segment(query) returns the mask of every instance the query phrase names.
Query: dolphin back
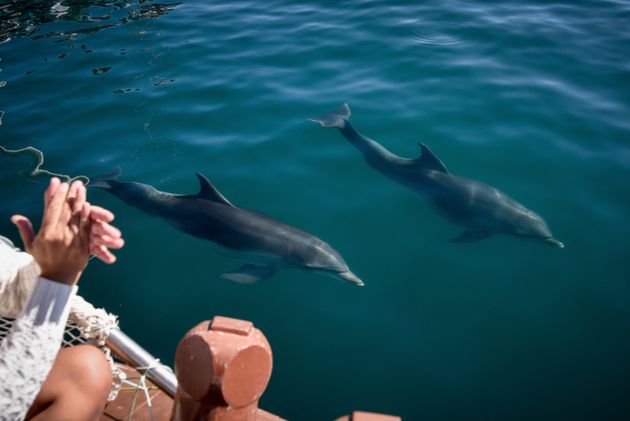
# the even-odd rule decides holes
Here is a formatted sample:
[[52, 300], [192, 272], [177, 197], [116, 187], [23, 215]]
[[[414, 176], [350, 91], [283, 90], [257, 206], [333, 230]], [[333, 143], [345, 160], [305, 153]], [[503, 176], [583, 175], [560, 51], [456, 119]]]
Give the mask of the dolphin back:
[[344, 121], [349, 119], [351, 115], [351, 111], [347, 103], [344, 103], [337, 111], [328, 113], [316, 118], [310, 119], [308, 120], [318, 123], [323, 127], [343, 128], [344, 124]]

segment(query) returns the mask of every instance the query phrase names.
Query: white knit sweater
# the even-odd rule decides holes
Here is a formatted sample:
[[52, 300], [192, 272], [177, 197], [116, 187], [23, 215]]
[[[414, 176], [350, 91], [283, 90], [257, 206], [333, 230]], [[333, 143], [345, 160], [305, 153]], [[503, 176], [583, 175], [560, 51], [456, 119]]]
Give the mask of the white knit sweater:
[[39, 269], [31, 256], [15, 249], [4, 242], [0, 240], [0, 316], [17, 317], [9, 334], [0, 344], [0, 421], [22, 420], [35, 399], [51, 368], [62, 343], [63, 334], [72, 298], [76, 293], [77, 288], [49, 280], [39, 276]]

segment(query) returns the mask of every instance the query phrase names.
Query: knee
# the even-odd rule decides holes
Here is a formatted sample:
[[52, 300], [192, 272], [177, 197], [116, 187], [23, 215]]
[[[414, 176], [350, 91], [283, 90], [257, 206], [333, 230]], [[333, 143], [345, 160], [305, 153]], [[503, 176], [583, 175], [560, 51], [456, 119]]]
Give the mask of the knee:
[[42, 387], [26, 418], [39, 417], [43, 419], [85, 420], [94, 420], [99, 419], [107, 400], [111, 388], [112, 378], [110, 366], [103, 353], [95, 347], [90, 345], [80, 345], [60, 350], [48, 377]]
[[89, 345], [78, 345], [63, 350], [59, 353], [59, 357], [68, 375], [72, 380], [73, 384], [78, 390], [105, 402], [110, 392], [112, 381], [112, 375], [109, 363], [102, 352], [96, 347]]

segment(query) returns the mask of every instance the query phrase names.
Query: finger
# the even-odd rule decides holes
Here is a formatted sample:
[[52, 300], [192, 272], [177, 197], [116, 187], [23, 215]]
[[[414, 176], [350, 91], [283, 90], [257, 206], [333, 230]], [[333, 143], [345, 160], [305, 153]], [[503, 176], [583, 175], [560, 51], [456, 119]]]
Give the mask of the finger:
[[[71, 186], [68, 196], [67, 202], [70, 208], [70, 214], [69, 227], [74, 235], [76, 240], [80, 242], [84, 239], [87, 241], [87, 235], [83, 239], [82, 232], [82, 211], [85, 201], [85, 190], [82, 183], [76, 180]], [[87, 247], [87, 242], [86, 243], [86, 249]]]
[[41, 229], [47, 229], [56, 226], [60, 220], [60, 216], [66, 204], [66, 197], [68, 193], [69, 185], [66, 183], [61, 183], [50, 200], [48, 208], [45, 212], [43, 217]]
[[66, 227], [71, 233], [73, 238], [76, 240], [81, 240], [81, 236], [80, 238], [82, 228], [81, 219], [81, 212], [71, 216]]
[[72, 239], [78, 239], [78, 236], [80, 232], [80, 216], [72, 216], [66, 228], [65, 229], [69, 231]]
[[79, 214], [80, 220], [79, 225], [80, 229], [79, 234], [80, 240], [88, 247], [90, 239], [91, 224], [90, 215], [91, 206], [89, 202], [84, 202]]
[[82, 220], [85, 219], [90, 219], [90, 217], [92, 210], [93, 206], [88, 202], [86, 201], [84, 204], [82, 209], [81, 210], [81, 216]]
[[108, 264], [112, 264], [116, 261], [116, 257], [103, 246], [90, 246], [90, 252], [94, 255], [100, 260]]
[[122, 235], [119, 229], [103, 221], [98, 220], [92, 222], [91, 231], [92, 235], [106, 235], [110, 237], [116, 238], [120, 238]]
[[102, 235], [92, 235], [90, 239], [90, 243], [94, 245], [101, 246], [101, 245], [112, 249], [119, 249], [123, 247], [125, 242], [123, 238], [113, 238], [106, 235], [100, 236]]
[[79, 214], [83, 206], [86, 201], [86, 189], [83, 183], [79, 181], [74, 181], [73, 186], [78, 183], [77, 191], [76, 196], [75, 202], [74, 202], [72, 211], [73, 215]]
[[92, 220], [99, 220], [107, 222], [112, 222], [114, 219], [114, 214], [110, 211], [99, 206], [92, 205], [91, 210], [91, 216]]
[[70, 186], [68, 193], [67, 192], [66, 200], [59, 218], [59, 223], [63, 226], [71, 226], [71, 219], [73, 223], [77, 223], [78, 225], [79, 217], [73, 220], [73, 211], [74, 205], [76, 201], [80, 182], [74, 181]]
[[20, 215], [15, 215], [10, 219], [16, 226], [19, 232], [21, 238], [23, 242], [25, 249], [30, 249], [30, 247], [35, 238], [35, 233], [32, 224], [30, 220], [24, 216]]
[[71, 214], [72, 215], [76, 214], [75, 213], [75, 206], [78, 199], [79, 191], [82, 184], [78, 181], [74, 181], [70, 186], [70, 187], [66, 200], [68, 202]]
[[44, 213], [48, 207], [50, 201], [59, 187], [61, 183], [61, 182], [57, 177], [53, 177], [50, 181], [49, 185], [45, 192], [44, 197]]

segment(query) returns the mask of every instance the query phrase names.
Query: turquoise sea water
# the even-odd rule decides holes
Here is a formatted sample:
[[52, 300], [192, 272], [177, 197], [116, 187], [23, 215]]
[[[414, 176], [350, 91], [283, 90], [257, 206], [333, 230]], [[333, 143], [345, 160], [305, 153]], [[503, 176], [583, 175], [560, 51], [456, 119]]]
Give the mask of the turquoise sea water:
[[[274, 352], [274, 372], [261, 406], [290, 420], [325, 420], [359, 409], [398, 414], [406, 420], [489, 419], [630, 420], [630, 98], [630, 1], [483, 1], [218, 2], [188, 1], [168, 4], [146, 1], [79, 1], [1, 2], [0, 145], [15, 149], [31, 145], [46, 153], [45, 169], [67, 174], [96, 176], [121, 166], [124, 180], [142, 181], [169, 192], [192, 193], [198, 188], [193, 172], [204, 172], [234, 204], [262, 212], [318, 235], [339, 250], [366, 286], [361, 288], [313, 273], [286, 270], [259, 284], [245, 287], [217, 279], [219, 274], [243, 263], [214, 253], [214, 248], [132, 208], [103, 191], [90, 191], [91, 201], [113, 209], [127, 242], [114, 267], [92, 261], [80, 285], [82, 296], [120, 316], [122, 328], [169, 365], [180, 337], [193, 325], [216, 314], [252, 320], [267, 335]], [[565, 250], [524, 240], [498, 236], [477, 243], [451, 244], [448, 240], [462, 231], [431, 211], [422, 197], [375, 172], [336, 130], [322, 128], [305, 120], [336, 108], [345, 101], [351, 105], [355, 127], [401, 156], [419, 156], [418, 140], [428, 144], [453, 173], [490, 183], [543, 216]], [[38, 221], [45, 178], [33, 180], [19, 174], [29, 163], [0, 155], [0, 232], [19, 240], [8, 217], [19, 211]]]

